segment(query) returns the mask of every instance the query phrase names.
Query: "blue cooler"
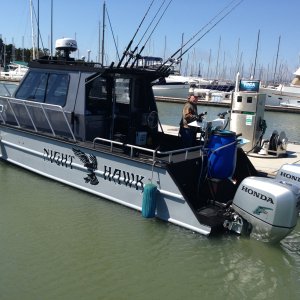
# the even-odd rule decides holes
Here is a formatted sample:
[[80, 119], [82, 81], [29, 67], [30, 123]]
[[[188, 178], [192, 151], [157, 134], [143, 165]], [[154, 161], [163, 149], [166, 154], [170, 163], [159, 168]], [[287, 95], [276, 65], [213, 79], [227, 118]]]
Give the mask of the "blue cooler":
[[220, 130], [216, 131], [213, 131], [208, 144], [208, 177], [213, 178], [219, 179], [223, 179], [231, 177], [235, 171], [236, 161], [237, 145], [236, 136], [235, 132], [226, 130]]

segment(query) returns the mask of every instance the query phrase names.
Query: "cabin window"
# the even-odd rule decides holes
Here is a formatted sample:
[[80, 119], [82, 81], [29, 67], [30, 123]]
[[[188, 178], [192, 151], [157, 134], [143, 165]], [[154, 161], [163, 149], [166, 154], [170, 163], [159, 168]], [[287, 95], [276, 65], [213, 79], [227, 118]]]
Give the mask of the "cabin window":
[[107, 111], [109, 107], [109, 103], [107, 95], [107, 86], [106, 79], [101, 77], [97, 77], [86, 85], [86, 114], [89, 115], [97, 115], [102, 113], [107, 112]]
[[130, 102], [130, 79], [118, 78], [115, 82], [115, 90], [116, 102], [118, 103], [129, 104]]
[[45, 103], [57, 105], [62, 106], [64, 106], [66, 102], [69, 80], [69, 75], [67, 74], [49, 74], [47, 88], [45, 100]]
[[16, 94], [16, 98], [27, 100], [32, 100], [38, 102], [44, 102], [45, 91], [47, 83], [47, 80], [48, 74], [44, 73], [31, 71], [22, 83], [22, 84]]
[[26, 77], [23, 82], [16, 94], [16, 98], [27, 100], [31, 100], [37, 102], [52, 104], [64, 106], [66, 102], [67, 93], [69, 81], [69, 74], [61, 74], [47, 73], [31, 71]]

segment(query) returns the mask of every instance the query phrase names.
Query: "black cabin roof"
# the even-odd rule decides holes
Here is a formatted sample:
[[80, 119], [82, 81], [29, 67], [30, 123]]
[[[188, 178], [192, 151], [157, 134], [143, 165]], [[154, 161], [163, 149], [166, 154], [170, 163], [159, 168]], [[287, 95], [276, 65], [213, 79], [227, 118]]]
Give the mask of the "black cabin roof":
[[82, 72], [99, 73], [103, 73], [103, 75], [111, 76], [114, 74], [120, 74], [136, 76], [141, 76], [150, 80], [153, 81], [159, 78], [169, 76], [168, 70], [158, 71], [154, 69], [150, 69], [138, 67], [115, 67], [113, 63], [109, 66], [103, 66], [99, 63], [89, 62], [70, 60], [64, 60], [63, 58], [60, 60], [56, 58], [51, 60], [44, 57], [30, 62], [28, 65], [30, 69], [45, 69], [63, 71], [73, 71]]

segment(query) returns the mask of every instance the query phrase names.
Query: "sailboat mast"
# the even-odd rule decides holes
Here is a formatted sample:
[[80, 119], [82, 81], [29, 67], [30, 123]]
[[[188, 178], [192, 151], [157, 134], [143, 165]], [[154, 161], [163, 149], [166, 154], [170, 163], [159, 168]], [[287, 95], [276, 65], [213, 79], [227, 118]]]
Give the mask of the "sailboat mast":
[[234, 75], [238, 73], [239, 71], [240, 73], [240, 67], [239, 63], [240, 57], [240, 38], [238, 38], [237, 48], [236, 63], [235, 69], [235, 73]]
[[35, 34], [34, 30], [33, 15], [33, 7], [32, 0], [30, 0], [30, 7], [31, 21], [32, 37], [32, 55], [33, 60], [36, 58], [35, 53]]
[[105, 13], [106, 5], [105, 7], [105, 2], [104, 0], [103, 7], [103, 20], [102, 35], [102, 46], [101, 61], [102, 65], [104, 65], [104, 45], [105, 29]]
[[37, 5], [37, 58], [39, 58], [39, 44], [40, 35], [39, 16], [39, 0], [38, 0]]
[[166, 54], [166, 48], [167, 40], [165, 39], [167, 39], [165, 35], [164, 42], [164, 55], [163, 59], [165, 62]]
[[276, 77], [275, 79], [276, 75], [277, 67], [278, 59], [280, 44], [281, 36], [279, 36], [278, 45], [276, 59], [274, 72], [273, 83], [275, 86]]
[[219, 58], [220, 54], [221, 42], [221, 37], [220, 35], [218, 48], [217, 59], [216, 66], [215, 75], [215, 79], [220, 79], [218, 78], [219, 76], [219, 71], [218, 73], [219, 65]]
[[211, 50], [210, 48], [209, 55], [208, 65], [207, 74], [207, 79], [211, 78], [210, 77], [210, 70], [211, 56]]
[[50, 36], [51, 34], [51, 39], [50, 44], [51, 42], [50, 49], [50, 55], [52, 58], [53, 54], [53, 0], [51, 0], [51, 32]]
[[[180, 58], [182, 56], [182, 52], [184, 37], [184, 33], [182, 33], [181, 47], [180, 54]], [[180, 61], [179, 69], [180, 75], [181, 73], [182, 60], [182, 58]]]
[[98, 36], [98, 61], [100, 64], [101, 60], [101, 41], [100, 43], [101, 39], [101, 22], [99, 21]]
[[256, 49], [255, 61], [254, 64], [253, 73], [252, 77], [255, 78], [256, 66], [257, 61], [258, 49], [259, 45], [260, 33], [260, 29], [258, 32], [257, 42]]

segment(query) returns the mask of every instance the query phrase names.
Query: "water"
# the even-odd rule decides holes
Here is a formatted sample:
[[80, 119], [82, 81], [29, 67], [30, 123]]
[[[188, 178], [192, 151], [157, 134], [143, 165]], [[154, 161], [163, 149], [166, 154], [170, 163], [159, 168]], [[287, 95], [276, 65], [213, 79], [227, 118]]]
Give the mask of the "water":
[[[0, 300], [67, 299], [207, 299], [300, 299], [300, 223], [293, 233], [280, 244], [272, 245], [233, 235], [206, 237], [167, 223], [154, 219], [143, 219], [140, 213], [135, 211], [31, 173], [7, 163], [0, 161], [0, 186], [1, 190], [0, 213]], [[161, 103], [159, 105], [162, 122], [166, 123], [169, 119], [177, 126], [181, 105], [167, 106]], [[287, 120], [281, 124], [280, 117], [276, 113], [276, 118], [272, 122], [287, 126], [292, 116], [284, 114], [282, 120]], [[205, 107], [209, 116], [215, 117], [216, 113], [212, 108]], [[291, 124], [299, 129], [299, 124]]]
[[[273, 131], [277, 130], [279, 134], [283, 130], [290, 141], [300, 141], [300, 114], [288, 113], [273, 112], [265, 111], [264, 118], [267, 124], [267, 128], [263, 139], [269, 139], [271, 136]], [[183, 104], [172, 104], [164, 102], [159, 102], [158, 105], [159, 115], [162, 123], [178, 126], [180, 121]], [[198, 113], [203, 112], [207, 112], [206, 120], [212, 120], [217, 118], [218, 113], [224, 112], [230, 108], [223, 107], [205, 106], [198, 105]]]

